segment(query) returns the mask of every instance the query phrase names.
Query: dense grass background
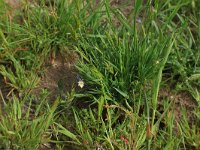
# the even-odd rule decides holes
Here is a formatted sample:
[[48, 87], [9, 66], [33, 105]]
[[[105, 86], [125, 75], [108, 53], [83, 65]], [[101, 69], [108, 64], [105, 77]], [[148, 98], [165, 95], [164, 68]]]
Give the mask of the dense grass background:
[[[0, 80], [0, 105], [0, 149], [35, 149], [52, 147], [58, 149], [143, 149], [199, 149], [200, 145], [199, 127], [200, 119], [200, 94], [199, 90], [200, 76], [200, 5], [197, 0], [157, 1], [147, 1], [135, 0], [133, 6], [128, 0], [117, 7], [112, 6], [109, 0], [103, 0], [98, 2], [89, 0], [84, 1], [80, 0], [69, 1], [65, 0], [54, 1], [42, 0], [33, 2], [23, 1], [20, 8], [15, 10], [9, 7], [4, 1], [0, 0], [0, 72], [2, 80]], [[68, 59], [72, 57], [70, 53], [76, 53], [79, 57], [75, 66], [78, 76], [82, 77], [85, 86], [81, 89], [74, 88], [66, 94], [57, 96], [53, 102], [49, 100], [50, 91], [44, 89], [36, 95], [32, 94], [31, 90], [39, 85], [45, 64], [49, 61], [53, 63], [59, 54]], [[177, 93], [187, 92], [188, 100], [181, 95], [182, 101], [178, 102]], [[168, 93], [168, 89], [172, 95], [162, 96], [161, 89]], [[127, 7], [132, 8], [128, 14], [123, 9]], [[5, 88], [9, 89], [9, 96], [3, 92]], [[58, 84], [58, 89], [62, 90]]]

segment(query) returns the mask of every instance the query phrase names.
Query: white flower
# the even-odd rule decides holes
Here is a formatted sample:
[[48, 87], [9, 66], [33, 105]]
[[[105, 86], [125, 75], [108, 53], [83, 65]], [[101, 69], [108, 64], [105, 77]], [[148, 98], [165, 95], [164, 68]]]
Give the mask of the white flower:
[[78, 86], [81, 88], [85, 87], [84, 86], [84, 84], [83, 80], [79, 80], [78, 82]]

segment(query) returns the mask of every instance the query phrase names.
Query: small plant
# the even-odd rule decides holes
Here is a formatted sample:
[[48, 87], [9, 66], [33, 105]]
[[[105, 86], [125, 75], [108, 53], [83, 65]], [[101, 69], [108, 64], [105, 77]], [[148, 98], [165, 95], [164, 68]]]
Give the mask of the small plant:
[[200, 137], [199, 135], [200, 129], [198, 125], [200, 123], [200, 119], [198, 115], [196, 113], [195, 115], [195, 110], [194, 110], [193, 114], [192, 114], [195, 119], [196, 117], [196, 122], [195, 120], [192, 124], [190, 123], [189, 123], [186, 111], [184, 108], [182, 111], [182, 115], [183, 117], [179, 124], [179, 131], [182, 135], [184, 139], [184, 146], [185, 148], [194, 149], [198, 149], [200, 146]]
[[16, 90], [20, 93], [24, 92], [24, 91], [28, 92], [28, 89], [29, 91], [31, 87], [35, 87], [37, 85], [38, 79], [36, 75], [36, 74], [31, 71], [29, 72], [25, 71], [25, 68], [21, 65], [19, 61], [16, 60], [12, 54], [8, 54], [7, 56], [9, 61], [11, 61], [14, 68], [12, 71], [10, 66], [10, 69], [8, 66], [7, 68], [3, 65], [0, 66], [0, 71], [1, 75], [3, 75], [6, 80], [7, 84]]
[[[41, 103], [36, 111], [32, 109], [33, 103], [33, 99], [28, 99], [28, 95], [25, 100], [24, 98], [21, 102], [16, 96], [13, 96], [13, 99], [3, 107], [1, 107], [0, 128], [0, 148], [3, 149], [36, 149], [42, 144], [48, 143], [49, 142], [51, 137], [51, 133], [49, 131], [51, 125], [52, 125], [54, 117], [54, 113], [56, 109], [58, 104], [58, 100], [54, 103], [52, 107], [50, 107], [44, 111], [41, 106], [46, 105], [46, 103]], [[42, 102], [44, 101], [43, 99]]]
[[[60, 142], [64, 144], [65, 146], [70, 145], [77, 145], [78, 148], [87, 149], [95, 149], [99, 148], [106, 149], [135, 149], [139, 149], [144, 146], [146, 133], [145, 130], [145, 117], [134, 116], [137, 115], [133, 112], [117, 105], [103, 105], [102, 100], [103, 102], [103, 97], [99, 99], [96, 99], [98, 104], [98, 108], [83, 109], [80, 111], [74, 107], [73, 111], [75, 119], [75, 125], [73, 130], [75, 130], [73, 133], [68, 131], [67, 126], [61, 126], [60, 124], [56, 124], [58, 128], [57, 130], [58, 134], [62, 139]], [[143, 126], [140, 125], [143, 124]]]

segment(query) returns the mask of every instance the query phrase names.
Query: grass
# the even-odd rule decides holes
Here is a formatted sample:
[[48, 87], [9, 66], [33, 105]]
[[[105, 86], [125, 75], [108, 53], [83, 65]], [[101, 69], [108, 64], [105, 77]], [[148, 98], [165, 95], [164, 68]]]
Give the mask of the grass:
[[5, 104], [5, 106], [1, 111], [1, 121], [0, 125], [1, 139], [1, 149], [9, 148], [10, 149], [36, 149], [43, 143], [45, 143], [49, 141], [51, 136], [50, 127], [52, 125], [54, 116], [54, 112], [57, 107], [58, 103], [58, 99], [52, 107], [48, 107], [48, 104], [46, 104], [47, 100], [46, 99], [40, 100], [46, 102], [36, 106], [36, 110], [34, 110], [33, 105], [33, 98], [29, 97], [26, 98], [21, 100], [14, 96], [11, 102]]
[[[87, 1], [76, 0], [72, 1], [60, 0], [56, 2], [44, 1], [36, 1], [32, 3], [25, 1], [22, 6], [23, 11], [16, 11], [12, 17], [10, 8], [1, 0], [0, 5], [0, 33], [0, 80], [0, 101], [0, 140], [1, 149], [38, 149], [42, 147], [53, 147], [57, 149], [120, 149], [148, 149], [198, 149], [200, 145], [199, 128], [200, 90], [200, 42], [200, 16], [199, 12], [200, 6], [196, 0], [160, 1], [149, 1], [145, 3], [140, 0], [135, 0], [129, 15], [121, 9], [111, 5], [109, 0], [102, 0], [98, 4], [94, 1]], [[62, 90], [54, 101], [50, 100], [49, 93], [44, 88], [41, 93], [34, 95], [31, 91], [39, 85], [42, 75], [49, 60], [53, 66], [59, 54], [67, 60], [75, 53], [79, 56], [75, 66], [76, 72], [82, 79], [84, 83], [83, 88], [76, 88], [76, 81], [71, 91], [64, 93], [64, 89], [58, 86], [58, 90]], [[182, 96], [180, 103], [176, 94], [184, 92], [191, 96], [189, 100]], [[162, 98], [161, 89], [167, 93], [167, 88], [174, 94], [172, 99], [169, 94]], [[4, 91], [4, 84], [9, 90], [9, 96]], [[190, 107], [183, 103], [192, 103]]]

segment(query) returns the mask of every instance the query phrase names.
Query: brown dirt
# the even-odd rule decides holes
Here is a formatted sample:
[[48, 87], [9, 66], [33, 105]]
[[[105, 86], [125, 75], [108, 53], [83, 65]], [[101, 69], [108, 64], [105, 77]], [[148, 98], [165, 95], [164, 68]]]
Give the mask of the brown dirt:
[[173, 103], [174, 112], [175, 118], [175, 120], [179, 122], [183, 116], [182, 112], [184, 108], [185, 109], [188, 111], [186, 112], [188, 119], [192, 122], [193, 122], [195, 118], [194, 114], [192, 112], [196, 107], [197, 109], [198, 103], [196, 101], [189, 92], [185, 91], [181, 91], [177, 93], [173, 93], [171, 89], [165, 88], [161, 88], [159, 94], [159, 100], [158, 105], [161, 106], [162, 106], [164, 101], [168, 100]]
[[74, 86], [74, 88], [77, 86], [76, 79], [77, 74], [75, 70], [74, 65], [75, 62], [71, 63], [70, 62], [65, 60], [65, 58], [60, 55], [56, 57], [53, 63], [54, 64], [47, 63], [45, 66], [44, 75], [42, 76], [38, 85], [37, 88], [33, 89], [31, 93], [35, 95], [39, 95], [37, 94], [40, 93], [42, 89], [46, 89], [51, 92], [49, 99], [51, 100], [49, 101], [55, 100], [56, 97], [59, 96], [61, 91], [60, 91], [58, 86], [58, 82], [62, 82], [63, 88], [62, 87], [63, 93], [65, 93], [70, 92]]

